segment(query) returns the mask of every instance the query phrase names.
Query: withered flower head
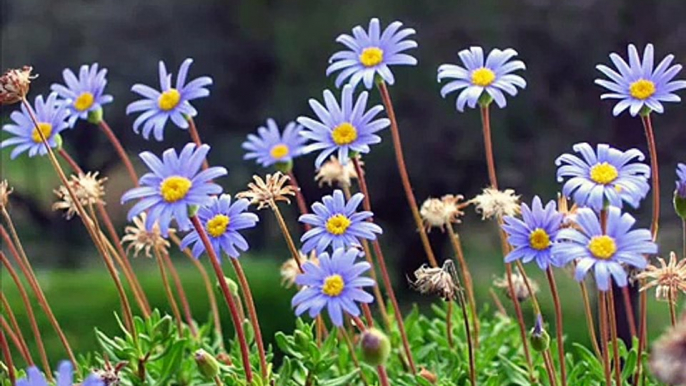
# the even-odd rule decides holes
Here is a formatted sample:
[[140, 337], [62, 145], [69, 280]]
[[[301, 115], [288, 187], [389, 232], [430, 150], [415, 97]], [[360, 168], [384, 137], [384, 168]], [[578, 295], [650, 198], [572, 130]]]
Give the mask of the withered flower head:
[[686, 385], [686, 321], [681, 320], [677, 325], [673, 327], [655, 342], [650, 357], [650, 368], [653, 374], [659, 381], [669, 385]]
[[241, 192], [236, 195], [239, 198], [246, 198], [251, 200], [251, 204], [257, 204], [258, 211], [279, 201], [284, 201], [290, 204], [290, 200], [287, 196], [294, 196], [297, 190], [291, 185], [286, 183], [291, 179], [287, 176], [279, 172], [272, 174], [268, 174], [264, 180], [260, 176], [254, 175], [253, 178], [254, 182], [248, 183], [248, 190]]
[[[514, 272], [511, 277], [512, 281], [513, 290], [516, 297], [520, 302], [522, 302], [529, 298], [531, 295], [526, 285], [524, 278], [518, 273]], [[493, 284], [495, 287], [503, 289], [507, 297], [511, 299], [509, 288], [507, 275], [503, 276], [505, 277], [494, 279]], [[528, 280], [531, 287], [531, 291], [535, 294], [539, 291], [539, 286], [533, 279], [529, 278]]]
[[562, 228], [572, 228], [576, 227], [576, 218], [578, 207], [575, 202], [570, 208], [567, 197], [563, 195], [558, 193], [558, 212], [563, 215]]
[[4, 180], [0, 182], [0, 208], [5, 208], [7, 205], [9, 200], [9, 196], [13, 191], [13, 190], [9, 185], [7, 181], [8, 180]]
[[677, 256], [675, 252], [671, 252], [668, 265], [663, 258], [657, 257], [660, 266], [658, 267], [650, 263], [644, 271], [636, 275], [636, 279], [646, 279], [647, 281], [640, 291], [643, 291], [655, 287], [656, 293], [656, 299], [659, 301], [670, 301], [676, 303], [678, 291], [686, 292], [686, 259], [678, 260]]
[[[287, 261], [283, 263], [280, 269], [281, 278], [282, 278], [281, 284], [286, 288], [290, 288], [295, 284], [295, 280], [300, 273], [299, 267], [297, 263], [294, 258], [287, 259]], [[299, 261], [301, 265], [308, 261], [308, 257], [299, 250]], [[309, 261], [315, 264], [315, 265], [319, 265], [318, 260], [314, 251], [312, 251], [310, 255]]]
[[[334, 183], [341, 187], [350, 187], [352, 179], [356, 179], [358, 177], [353, 163], [349, 161], [346, 165], [342, 165], [338, 159], [334, 156], [331, 156], [317, 171], [315, 178], [321, 188], [325, 184], [332, 187]], [[363, 161], [360, 160], [360, 165], [363, 166]]]
[[[158, 248], [161, 252], [166, 252], [170, 245], [169, 241], [162, 237], [158, 222], [154, 224], [150, 232], [146, 230], [146, 225], [147, 215], [145, 211], [132, 219], [134, 225], [125, 226], [125, 234], [121, 241], [122, 244], [129, 243], [126, 249], [127, 255], [132, 248], [134, 252], [134, 258], [143, 250], [146, 257], [151, 258], [152, 256], [151, 252], [154, 248]], [[170, 227], [169, 233], [176, 231]]]
[[102, 369], [94, 369], [93, 372], [99, 379], [103, 384], [103, 386], [117, 386], [121, 383], [119, 372], [129, 363], [125, 361], [120, 362], [113, 366], [110, 362], [106, 355], [104, 365]]
[[[107, 179], [107, 177], [98, 179], [99, 172], [89, 172], [85, 174], [72, 175], [69, 181], [69, 185], [82, 206], [87, 206], [101, 204], [105, 204], [104, 199], [105, 192], [103, 184]], [[70, 194], [65, 186], [61, 186], [53, 192], [61, 199], [53, 204], [53, 210], [66, 210], [66, 218], [69, 219], [78, 213], [76, 206]]]
[[441, 268], [434, 268], [423, 265], [413, 273], [416, 279], [414, 282], [408, 278], [411, 287], [422, 294], [437, 295], [447, 301], [453, 300], [457, 299], [459, 288], [452, 278], [455, 271], [455, 267], [451, 260], [446, 260]]
[[491, 188], [484, 188], [481, 195], [478, 195], [469, 202], [476, 204], [477, 212], [481, 213], [484, 220], [494, 217], [499, 218], [506, 216], [514, 216], [520, 212], [520, 206], [519, 202], [520, 196], [515, 194], [515, 191], [511, 189], [507, 189], [503, 191]]
[[31, 80], [36, 78], [38, 75], [31, 75], [32, 70], [32, 66], [24, 66], [20, 69], [8, 69], [0, 78], [0, 104], [5, 105], [17, 103], [23, 99], [28, 94]]
[[446, 226], [448, 226], [452, 223], [461, 223], [460, 217], [465, 214], [460, 210], [469, 204], [467, 203], [459, 203], [465, 198], [461, 195], [450, 195], [444, 195], [441, 199], [433, 198], [429, 198], [421, 205], [420, 213], [427, 231], [430, 231], [432, 227], [436, 227], [444, 231]]

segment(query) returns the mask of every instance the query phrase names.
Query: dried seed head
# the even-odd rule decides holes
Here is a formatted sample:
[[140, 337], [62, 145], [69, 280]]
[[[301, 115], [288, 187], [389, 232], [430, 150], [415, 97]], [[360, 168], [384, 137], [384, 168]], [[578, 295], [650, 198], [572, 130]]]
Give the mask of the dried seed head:
[[446, 260], [442, 268], [433, 268], [423, 265], [414, 272], [415, 281], [408, 279], [412, 288], [423, 294], [437, 295], [447, 301], [455, 300], [460, 289], [453, 280], [454, 269], [454, 265], [451, 260]]
[[194, 354], [194, 359], [199, 371], [204, 377], [208, 379], [212, 379], [219, 374], [220, 367], [218, 361], [213, 356], [202, 349], [198, 349]]
[[671, 301], [676, 304], [677, 296], [679, 291], [686, 292], [686, 259], [678, 260], [677, 256], [675, 252], [671, 252], [670, 255], [669, 263], [665, 263], [664, 259], [658, 257], [659, 267], [650, 263], [645, 270], [634, 277], [639, 280], [646, 279], [647, 281], [640, 291], [647, 290], [654, 287], [656, 291], [656, 299], [659, 301]]
[[[352, 179], [357, 179], [358, 177], [353, 162], [349, 162], [343, 166], [335, 156], [331, 156], [318, 170], [315, 179], [319, 184], [320, 188], [325, 184], [332, 186], [336, 184], [341, 187], [350, 187]], [[360, 160], [361, 167], [364, 163]]]
[[[295, 285], [295, 280], [297, 276], [301, 274], [298, 264], [293, 257], [284, 262], [280, 269], [281, 278], [282, 278], [281, 284], [286, 288], [289, 288]], [[308, 257], [299, 250], [299, 261], [301, 265], [307, 261], [308, 261]], [[313, 250], [309, 259], [309, 261], [317, 265], [319, 264], [316, 255]]]
[[562, 228], [578, 228], [578, 225], [576, 223], [576, 218], [578, 207], [575, 202], [570, 208], [568, 200], [564, 195], [558, 193], [558, 212], [563, 215]]
[[[522, 302], [529, 298], [531, 295], [526, 285], [524, 278], [520, 274], [516, 272], [512, 274], [512, 284], [515, 296], [521, 302]], [[494, 279], [493, 284], [495, 287], [503, 289], [507, 297], [511, 299], [509, 288], [507, 275], [503, 276], [505, 277]], [[532, 292], [536, 293], [539, 291], [539, 287], [537, 283], [530, 278], [528, 280], [531, 287]]]
[[24, 66], [20, 69], [12, 69], [6, 70], [4, 74], [0, 78], [0, 105], [5, 105], [17, 103], [24, 99], [29, 92], [31, 79], [36, 79], [37, 75], [31, 75], [32, 70], [32, 66]]
[[475, 196], [470, 202], [476, 204], [476, 210], [482, 214], [482, 219], [489, 219], [494, 217], [501, 218], [504, 216], [514, 216], [520, 212], [520, 206], [519, 202], [520, 196], [515, 194], [515, 191], [511, 189], [507, 189], [503, 191], [491, 188], [483, 189], [482, 194]]
[[248, 183], [248, 190], [238, 193], [235, 197], [242, 198], [246, 198], [251, 200], [251, 204], [256, 204], [258, 210], [273, 205], [277, 202], [284, 201], [290, 204], [290, 199], [286, 196], [294, 196], [296, 192], [295, 188], [291, 185], [286, 183], [291, 179], [284, 175], [280, 171], [273, 174], [268, 174], [264, 180], [260, 176], [254, 175], [253, 178], [254, 182]]
[[123, 361], [118, 363], [113, 367], [106, 355], [105, 357], [105, 361], [104, 365], [102, 369], [94, 369], [93, 372], [99, 379], [103, 384], [103, 386], [117, 386], [121, 384], [121, 381], [119, 373], [129, 362]]
[[465, 198], [461, 195], [444, 195], [441, 199], [431, 198], [425, 200], [421, 207], [420, 212], [425, 226], [428, 232], [433, 227], [440, 228], [443, 232], [445, 227], [450, 225], [452, 223], [461, 223], [460, 217], [465, 214], [460, 210], [469, 204], [459, 202]]
[[[98, 179], [99, 172], [89, 172], [85, 174], [73, 175], [70, 177], [69, 184], [80, 204], [85, 207], [90, 205], [105, 204], [104, 197], [105, 194], [104, 183], [107, 179], [106, 177]], [[66, 218], [71, 219], [74, 215], [78, 213], [76, 206], [68, 190], [64, 185], [53, 191], [60, 200], [53, 204], [53, 210], [66, 210]]]
[[[121, 239], [122, 245], [129, 243], [126, 249], [127, 255], [132, 248], [133, 250], [133, 256], [136, 257], [143, 250], [146, 257], [151, 258], [152, 256], [151, 251], [157, 248], [162, 252], [166, 253], [170, 245], [169, 241], [162, 237], [159, 226], [157, 222], [152, 226], [152, 231], [147, 231], [145, 225], [147, 218], [146, 212], [142, 212], [141, 214], [133, 218], [133, 225], [125, 226], [125, 236]], [[171, 233], [175, 231], [173, 228], [168, 231]]]
[[9, 195], [12, 194], [13, 190], [9, 185], [7, 181], [8, 180], [4, 180], [0, 182], [0, 208], [6, 208], [9, 201]]
[[669, 385], [686, 385], [686, 322], [682, 320], [661, 337], [654, 343], [649, 362], [651, 371], [658, 380]]

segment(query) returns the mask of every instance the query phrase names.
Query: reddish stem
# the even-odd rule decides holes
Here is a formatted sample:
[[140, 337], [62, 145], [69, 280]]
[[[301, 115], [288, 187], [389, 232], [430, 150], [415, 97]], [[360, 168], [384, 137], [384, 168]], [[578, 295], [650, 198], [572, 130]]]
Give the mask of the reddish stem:
[[179, 275], [169, 255], [166, 251], [162, 250], [161, 253], [163, 259], [172, 277], [176, 290], [178, 296], [180, 301], [186, 322], [190, 329], [191, 333], [194, 337], [197, 337], [198, 332], [193, 319], [192, 314], [184, 288]]
[[[305, 199], [301, 189], [293, 171], [289, 171], [287, 175], [290, 179], [290, 183], [294, 188], [296, 192], [296, 199], [299, 210], [302, 216], [309, 213]], [[303, 226], [305, 229], [305, 231], [309, 231], [311, 229], [311, 225], [303, 222]]]
[[[191, 137], [194, 143], [199, 147], [203, 144], [201, 140], [196, 126], [194, 121], [192, 117], [188, 116], [187, 115], [187, 120], [189, 124], [189, 126], [188, 130]], [[203, 170], [205, 170], [209, 168], [209, 164], [207, 160], [203, 160]]]
[[14, 369], [14, 364], [12, 360], [11, 354], [8, 343], [5, 337], [4, 332], [0, 328], [0, 347], [2, 350], [5, 360], [10, 381], [11, 386], [12, 385], [16, 384], [16, 377]]
[[554, 304], [556, 320], [556, 331], [558, 343], [558, 359], [560, 363], [561, 386], [566, 386], [567, 382], [563, 335], [563, 318], [559, 295], [551, 265], [549, 266], [546, 272]]
[[99, 126], [115, 149], [128, 172], [130, 179], [137, 188], [139, 185], [138, 177], [136, 173], [132, 163], [125, 150], [110, 127], [104, 119], [99, 121]]
[[497, 190], [498, 186], [492, 145], [491, 132], [489, 109], [488, 105], [483, 105], [480, 109], [481, 116], [485, 150], [486, 157], [488, 170], [489, 180], [492, 187]]
[[[18, 343], [17, 347], [21, 353], [23, 358], [29, 366], [33, 366], [34, 362], [32, 358], [24, 337], [19, 326], [15, 315], [11, 308], [9, 303], [4, 295], [5, 294], [0, 290], [0, 302], [2, 302], [2, 306], [7, 313], [11, 326], [8, 324], [6, 329], [11, 338], [16, 344]], [[12, 329], [16, 331], [16, 340], [12, 335]]]

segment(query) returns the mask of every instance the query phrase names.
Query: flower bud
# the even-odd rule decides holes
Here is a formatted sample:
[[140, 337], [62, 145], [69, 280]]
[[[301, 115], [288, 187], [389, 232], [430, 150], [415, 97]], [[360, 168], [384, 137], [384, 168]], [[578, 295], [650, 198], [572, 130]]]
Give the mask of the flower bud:
[[391, 344], [389, 338], [381, 331], [375, 328], [370, 328], [363, 332], [360, 342], [363, 360], [369, 365], [376, 366], [384, 364], [390, 355], [391, 349]]
[[681, 196], [678, 191], [675, 191], [673, 203], [676, 214], [683, 220], [686, 220], [686, 196]]
[[218, 361], [211, 355], [204, 350], [200, 349], [195, 352], [194, 357], [196, 363], [201, 374], [208, 379], [212, 379], [219, 374], [219, 370], [220, 370]]
[[549, 346], [550, 342], [550, 337], [546, 330], [543, 327], [543, 320], [541, 315], [539, 314], [537, 318], [536, 323], [534, 327], [530, 333], [530, 342], [532, 347], [535, 351], [540, 352], [547, 350]]
[[221, 363], [228, 366], [232, 366], [233, 364], [231, 358], [227, 353], [223, 352], [217, 355], [217, 360]]
[[438, 379], [436, 375], [425, 368], [422, 368], [420, 372], [419, 371], [419, 375], [428, 381], [433, 384], [437, 384], [436, 383]]
[[294, 161], [290, 160], [286, 162], [278, 162], [274, 164], [276, 170], [284, 174], [287, 174], [291, 172], [293, 168], [293, 162]]
[[[235, 296], [238, 296], [238, 285], [231, 278], [225, 277], [224, 278], [224, 279], [231, 294]], [[219, 282], [217, 282], [217, 288], [221, 293], [221, 286]]]
[[89, 111], [87, 118], [88, 122], [92, 123], [93, 124], [100, 124], [103, 118], [103, 110], [101, 106], [100, 108], [93, 110]]

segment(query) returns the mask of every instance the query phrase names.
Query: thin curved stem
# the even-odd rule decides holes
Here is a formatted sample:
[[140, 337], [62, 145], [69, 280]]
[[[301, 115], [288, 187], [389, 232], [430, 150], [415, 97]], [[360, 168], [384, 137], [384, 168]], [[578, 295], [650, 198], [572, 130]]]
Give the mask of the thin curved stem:
[[649, 150], [651, 166], [652, 200], [652, 208], [651, 231], [654, 241], [656, 240], [659, 229], [660, 205], [660, 193], [659, 170], [659, 166], [656, 143], [650, 115], [641, 115], [641, 120], [643, 124]]
[[132, 163], [125, 150], [116, 136], [110, 127], [104, 119], [101, 119], [98, 125], [106, 136], [114, 148], [125, 167], [131, 180], [136, 187], [140, 186], [139, 185], [137, 173], [136, 173]]
[[622, 287], [622, 294], [626, 316], [628, 321], [630, 331], [632, 338], [638, 336], [637, 331], [634, 312], [629, 292], [629, 286], [624, 286], [626, 287]]
[[[301, 189], [293, 171], [291, 169], [287, 174], [290, 179], [289, 181], [291, 185], [295, 189], [297, 206], [301, 215], [304, 215], [309, 213], [305, 199]], [[306, 232], [311, 229], [311, 225], [303, 222], [303, 226]]]
[[[22, 341], [23, 338], [20, 338], [17, 334], [21, 334], [17, 326], [10, 326], [2, 314], [0, 314], [0, 333], [3, 329], [6, 332], [9, 338], [13, 343], [28, 366], [33, 366], [35, 365], [31, 357], [25, 342]], [[18, 331], [16, 335], [13, 330]]]
[[615, 385], [621, 385], [621, 365], [618, 346], [619, 346], [617, 328], [616, 312], [614, 302], [614, 296], [612, 287], [612, 285], [607, 293], [608, 298], [608, 302], [610, 326], [613, 354], [613, 363], [615, 378]]
[[558, 345], [558, 358], [560, 365], [561, 385], [566, 386], [567, 382], [565, 357], [563, 335], [563, 318], [561, 305], [558, 291], [551, 265], [546, 271], [546, 272], [554, 304], [556, 320], [556, 330]]
[[479, 347], [479, 333], [480, 329], [474, 292], [471, 274], [467, 265], [466, 259], [465, 259], [459, 235], [453, 229], [452, 224], [447, 224], [448, 232], [451, 244], [457, 257], [458, 263], [461, 269], [462, 275], [464, 279], [468, 299], [468, 303], [471, 313], [471, 318], [474, 331], [474, 343], [475, 347]]
[[295, 261], [301, 274], [303, 271], [300, 259], [300, 255], [292, 237], [289, 230], [287, 225], [277, 205], [273, 200], [269, 202], [270, 207], [275, 215], [280, 228], [292, 257]]
[[192, 314], [188, 300], [179, 275], [167, 251], [161, 251], [161, 254], [172, 278], [183, 312], [187, 325], [188, 325], [192, 335], [197, 339], [198, 332], [194, 322]]
[[493, 151], [491, 133], [490, 118], [489, 109], [488, 105], [482, 105], [480, 109], [482, 124], [482, 128], [484, 140], [485, 152], [487, 164], [489, 179], [492, 188], [498, 189], [497, 177], [496, 172]]
[[515, 314], [517, 318], [524, 353], [527, 364], [530, 381], [535, 384], [536, 378], [534, 374], [533, 367], [526, 328], [520, 303], [514, 291], [514, 287], [512, 279], [512, 268], [510, 263], [505, 263], [506, 271], [506, 275], [509, 293], [515, 310]]
[[677, 323], [676, 308], [676, 295], [672, 289], [670, 288], [668, 291], [668, 299], [670, 314], [671, 325], [675, 327]]
[[453, 340], [452, 327], [452, 320], [453, 306], [452, 302], [448, 302], [448, 305], [446, 315], [446, 333], [448, 344], [450, 349], [453, 349], [454, 344]]
[[599, 319], [601, 334], [602, 358], [605, 380], [607, 386], [612, 386], [612, 379], [610, 365], [608, 343], [608, 320], [607, 311], [606, 296], [604, 292], [600, 291], [598, 294], [598, 299]]
[[201, 223], [197, 216], [192, 216], [191, 220], [197, 233], [202, 241], [210, 260], [214, 270], [225, 300], [229, 308], [239, 344], [243, 364], [247, 382], [252, 384], [253, 376], [250, 362], [248, 345], [246, 339], [243, 329], [242, 322], [239, 318], [237, 308], [225, 279], [224, 274], [215, 251]]
[[356, 351], [351, 339], [344, 327], [340, 327], [338, 330], [340, 335], [342, 335], [343, 339], [347, 346], [352, 360], [355, 366], [358, 370], [360, 377], [365, 386], [369, 386], [369, 383], [364, 374], [361, 366], [356, 354]]
[[18, 323], [15, 315], [10, 305], [5, 296], [3, 291], [0, 291], [0, 301], [4, 310], [6, 311], [11, 325], [11, 330], [9, 324], [7, 327], [8, 334], [12, 334], [12, 328], [16, 333], [16, 340], [11, 337], [12, 340], [15, 340], [15, 344], [18, 343], [17, 347], [21, 354], [24, 359], [29, 366], [33, 366], [34, 362], [29, 351], [28, 346], [22, 333]]
[[545, 350], [547, 351], [543, 352], [544, 363], [549, 380], [551, 386], [555, 386], [557, 385], [557, 381], [555, 375], [555, 371], [552, 358], [550, 353], [549, 350]]
[[162, 284], [176, 322], [179, 336], [183, 334], [183, 324], [181, 314], [169, 282], [165, 267], [165, 263], [162, 257], [162, 254], [159, 250], [159, 248], [153, 248], [156, 262], [157, 262], [161, 277], [162, 281]]
[[[389, 91], [385, 83], [382, 81], [377, 83], [380, 93], [382, 101], [386, 109], [388, 117], [391, 123], [391, 132], [396, 160], [404, 191], [415, 222], [416, 228], [419, 233], [427, 258], [432, 266], [437, 267], [438, 265], [422, 220], [410, 181], [405, 163], [399, 129]], [[358, 178], [362, 178], [362, 175], [358, 174]]]
[[592, 345], [598, 359], [602, 361], [602, 355], [600, 349], [598, 345], [598, 341], [593, 320], [593, 314], [591, 308], [588, 292], [584, 281], [579, 282], [581, 290], [585, 313], [586, 317], [587, 327], [589, 331]]
[[8, 343], [5, 337], [4, 332], [0, 328], [0, 347], [2, 350], [3, 356], [5, 360], [7, 367], [8, 376], [10, 380], [10, 384], [12, 385], [16, 384], [16, 376], [14, 368], [14, 364], [12, 358]]
[[[194, 121], [192, 117], [188, 116], [186, 116], [186, 118], [189, 124], [189, 126], [188, 130], [192, 140], [199, 148], [202, 144], [201, 140], [196, 126]], [[209, 168], [209, 164], [207, 160], [203, 160], [203, 170], [205, 170]]]

